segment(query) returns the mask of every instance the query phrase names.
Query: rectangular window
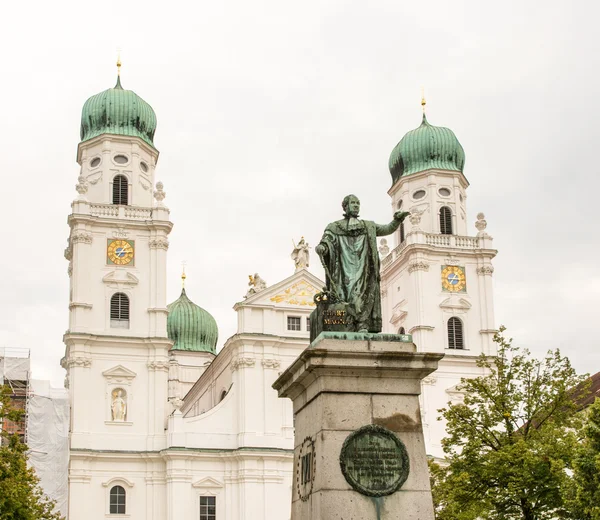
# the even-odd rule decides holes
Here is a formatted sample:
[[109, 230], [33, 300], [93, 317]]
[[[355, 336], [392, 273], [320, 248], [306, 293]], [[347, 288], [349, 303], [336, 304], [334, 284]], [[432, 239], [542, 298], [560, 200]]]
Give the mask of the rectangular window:
[[290, 331], [300, 331], [301, 329], [301, 319], [300, 317], [296, 317], [288, 316], [287, 319], [287, 329]]
[[216, 520], [216, 497], [212, 496], [201, 496], [200, 499], [200, 520]]
[[306, 320], [306, 330], [310, 332], [310, 317], [307, 317]]

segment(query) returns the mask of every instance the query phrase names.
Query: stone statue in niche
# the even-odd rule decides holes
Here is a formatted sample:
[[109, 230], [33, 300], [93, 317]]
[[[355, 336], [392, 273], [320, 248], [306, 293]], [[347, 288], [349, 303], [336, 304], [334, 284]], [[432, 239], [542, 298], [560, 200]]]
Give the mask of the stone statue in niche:
[[390, 252], [390, 248], [389, 247], [386, 239], [384, 238], [383, 237], [380, 241], [379, 252], [382, 258], [386, 257]]
[[125, 391], [119, 388], [112, 391], [111, 414], [113, 421], [122, 422], [126, 420], [127, 414], [127, 408], [126, 395]]
[[249, 275], [249, 279], [248, 286], [250, 286], [244, 298], [247, 298], [267, 288], [266, 280], [265, 282], [256, 272], [254, 275], [255, 276]]
[[309, 245], [302, 236], [298, 244], [294, 244], [294, 248], [291, 254], [291, 257], [295, 263], [296, 271], [305, 268], [309, 267]]
[[[377, 237], [391, 235], [410, 213], [397, 211], [389, 224], [381, 225], [371, 221], [359, 219], [360, 201], [355, 195], [347, 195], [343, 201], [344, 218], [328, 225], [320, 242], [315, 249], [321, 260], [326, 274], [326, 289], [314, 297], [318, 307], [311, 317], [311, 339], [313, 335], [313, 328], [324, 330], [320, 327], [328, 324], [328, 319], [336, 328], [332, 330], [366, 333], [379, 333], [382, 329], [380, 282], [380, 262], [377, 244]], [[317, 320], [314, 328], [312, 319]], [[323, 314], [319, 320], [319, 313]]]

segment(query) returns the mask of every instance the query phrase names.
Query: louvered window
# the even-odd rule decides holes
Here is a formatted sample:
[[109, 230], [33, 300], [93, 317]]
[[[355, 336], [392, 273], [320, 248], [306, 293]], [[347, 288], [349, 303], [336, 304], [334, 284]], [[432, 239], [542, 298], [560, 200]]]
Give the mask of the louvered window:
[[399, 230], [400, 236], [400, 243], [403, 243], [405, 240], [405, 231], [404, 222], [401, 222]]
[[113, 180], [113, 187], [112, 202], [113, 204], [126, 205], [128, 204], [128, 181], [126, 177], [122, 175], [116, 175]]
[[451, 211], [449, 207], [444, 206], [440, 210], [440, 230], [441, 234], [445, 234], [449, 235], [453, 234], [452, 227], [452, 215]]
[[116, 293], [111, 297], [110, 308], [110, 313], [111, 327], [118, 328], [128, 328], [129, 326], [130, 305], [129, 298], [123, 293]]
[[123, 487], [118, 485], [111, 488], [110, 493], [110, 514], [126, 514], [126, 493]]
[[448, 320], [448, 347], [452, 349], [463, 349], [464, 347], [463, 322], [459, 318], [453, 317]]

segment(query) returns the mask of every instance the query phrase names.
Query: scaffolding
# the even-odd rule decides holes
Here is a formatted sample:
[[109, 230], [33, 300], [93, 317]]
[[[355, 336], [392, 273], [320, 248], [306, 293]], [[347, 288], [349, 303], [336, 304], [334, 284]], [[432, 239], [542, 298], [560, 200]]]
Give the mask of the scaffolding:
[[29, 349], [21, 348], [8, 348], [2, 347], [0, 350], [0, 386], [5, 385], [11, 389], [11, 398], [12, 406], [17, 409], [21, 410], [25, 413], [20, 421], [11, 421], [6, 419], [0, 423], [1, 430], [11, 434], [15, 433], [18, 434], [22, 442], [27, 443], [28, 419], [28, 408], [30, 377], [30, 353]]
[[56, 507], [66, 518], [67, 508], [68, 478], [68, 429], [70, 412], [68, 394], [65, 389], [52, 388], [49, 381], [39, 381], [31, 378], [29, 349], [9, 348], [0, 348], [0, 386], [5, 385], [11, 389], [11, 403], [13, 407], [25, 411], [21, 421], [11, 421], [7, 419], [0, 423], [0, 429], [12, 434], [16, 433], [28, 447], [27, 455], [29, 464], [33, 467], [40, 481], [40, 486], [49, 498], [56, 501]]

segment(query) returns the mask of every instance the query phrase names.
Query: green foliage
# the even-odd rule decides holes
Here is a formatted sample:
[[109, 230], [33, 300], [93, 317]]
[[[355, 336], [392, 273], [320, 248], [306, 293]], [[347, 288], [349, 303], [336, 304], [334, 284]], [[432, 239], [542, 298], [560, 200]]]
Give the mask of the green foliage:
[[463, 379], [459, 387], [464, 395], [463, 403], [451, 404], [439, 411], [447, 422], [447, 437], [441, 442], [449, 464], [442, 467], [431, 463], [432, 485], [438, 520], [513, 520], [540, 520], [567, 517], [563, 497], [570, 480], [569, 473], [577, 447], [577, 432], [581, 429], [582, 414], [577, 414], [573, 389], [578, 387], [578, 394], [585, 391], [581, 386], [584, 378], [577, 375], [567, 358], [561, 356], [558, 350], [549, 352], [543, 360], [532, 359], [528, 351], [519, 349], [503, 336], [505, 328], [501, 328], [494, 338], [498, 348], [497, 357], [481, 357], [477, 362], [485, 375], [472, 379]]
[[583, 430], [583, 438], [574, 462], [574, 472], [573, 485], [569, 494], [568, 502], [573, 512], [573, 518], [580, 520], [600, 520], [600, 397], [587, 410], [587, 423]]
[[[20, 442], [19, 438], [16, 434], [10, 435], [3, 431], [1, 433], [2, 444], [0, 448], [0, 520], [62, 520], [60, 514], [54, 511], [54, 503], [45, 496], [39, 485], [39, 481], [33, 469], [27, 466], [26, 445]], [[12, 407], [10, 401], [10, 388], [3, 386], [0, 390], [0, 420], [19, 421], [24, 413]]]

